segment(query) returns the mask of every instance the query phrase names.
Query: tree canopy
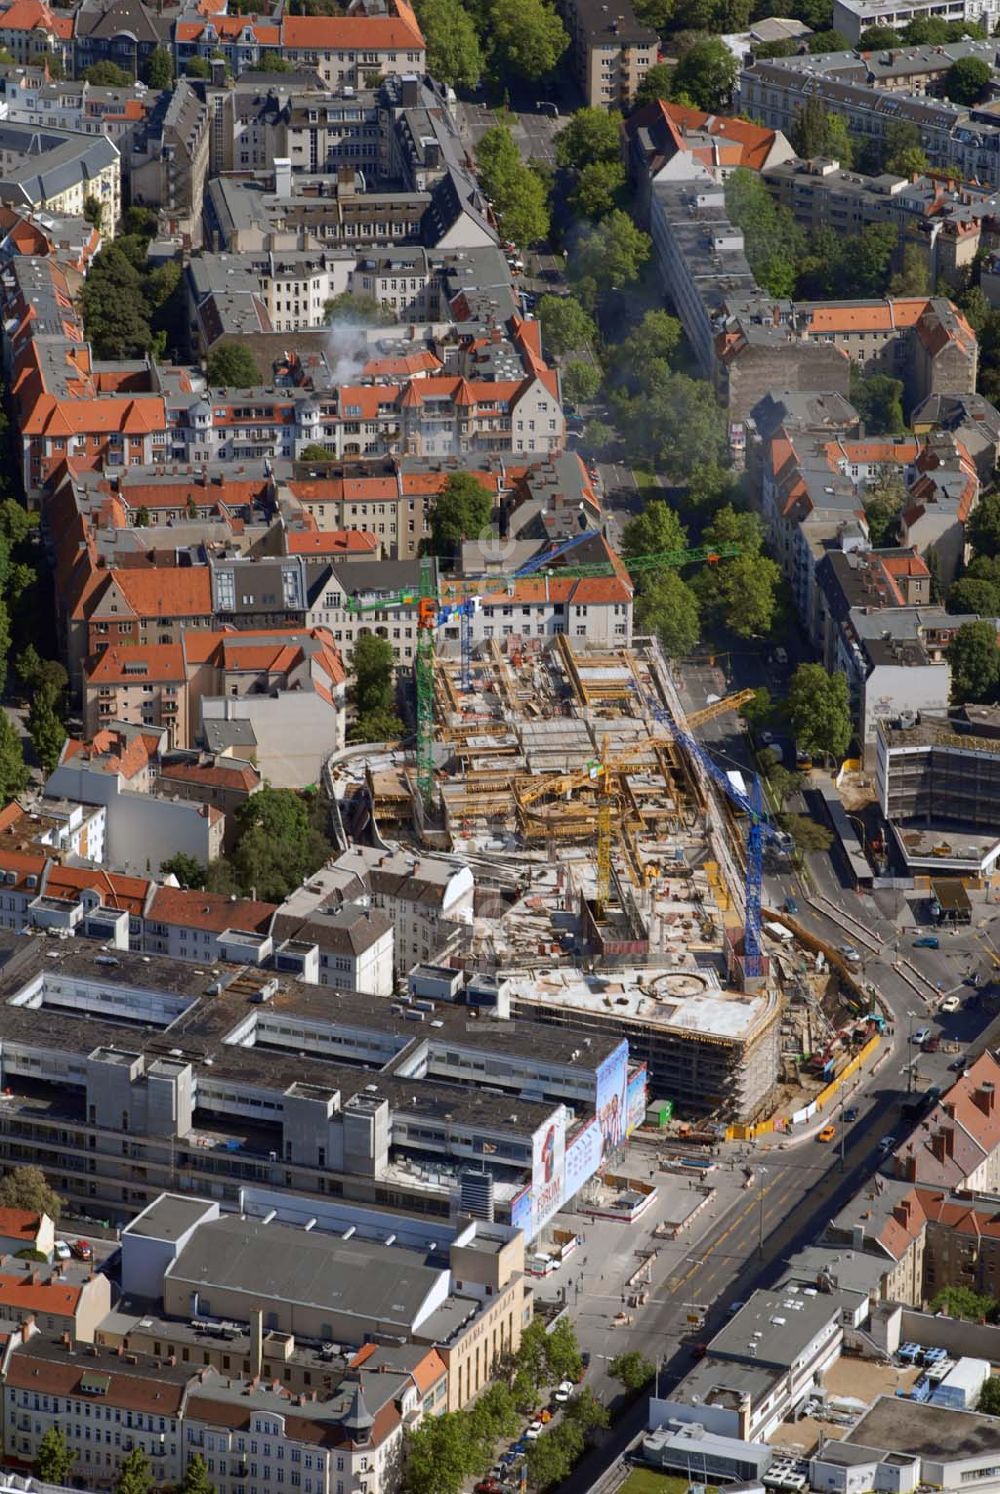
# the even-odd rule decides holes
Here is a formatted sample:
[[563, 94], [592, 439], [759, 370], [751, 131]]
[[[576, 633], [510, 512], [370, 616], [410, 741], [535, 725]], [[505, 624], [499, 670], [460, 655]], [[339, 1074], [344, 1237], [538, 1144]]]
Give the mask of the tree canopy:
[[536, 306], [536, 315], [541, 325], [544, 351], [551, 358], [560, 358], [570, 352], [580, 351], [593, 346], [597, 336], [597, 329], [593, 319], [575, 297], [546, 294], [539, 299]]
[[261, 378], [256, 363], [248, 348], [238, 344], [231, 343], [219, 346], [212, 350], [207, 359], [206, 374], [209, 384], [214, 387], [244, 389], [260, 384]]
[[798, 261], [805, 251], [805, 236], [796, 224], [789, 210], [776, 202], [758, 173], [739, 168], [730, 174], [724, 187], [729, 219], [743, 230], [746, 256], [757, 281], [771, 296], [790, 299], [795, 293]]
[[430, 520], [430, 545], [432, 553], [446, 560], [455, 556], [463, 540], [478, 538], [488, 526], [493, 514], [493, 500], [491, 495], [470, 472], [458, 472], [450, 476], [435, 501]]
[[68, 1448], [64, 1434], [60, 1426], [54, 1425], [48, 1428], [39, 1442], [32, 1470], [36, 1478], [44, 1482], [56, 1485], [68, 1485], [76, 1459], [76, 1454]]
[[6, 1172], [0, 1182], [0, 1207], [18, 1209], [40, 1214], [47, 1214], [54, 1222], [58, 1222], [62, 1208], [62, 1199], [49, 1185], [42, 1169], [36, 1166], [20, 1166]]
[[84, 80], [95, 86], [108, 87], [125, 87], [131, 85], [135, 80], [133, 74], [112, 61], [100, 61], [88, 67], [83, 74]]
[[492, 39], [494, 68], [502, 75], [514, 73], [528, 79], [537, 79], [553, 71], [569, 44], [569, 36], [555, 8], [546, 0], [493, 0], [490, 10], [490, 28]]
[[612, 1379], [618, 1380], [626, 1390], [639, 1390], [652, 1379], [655, 1369], [653, 1363], [637, 1351], [624, 1351], [611, 1359], [608, 1365], [608, 1373]]
[[948, 648], [947, 661], [951, 669], [952, 703], [958, 705], [969, 702], [988, 703], [994, 698], [1000, 678], [1000, 653], [997, 646], [997, 635], [993, 621], [981, 620], [962, 625], [957, 631]]
[[942, 88], [944, 96], [952, 102], [969, 108], [979, 102], [992, 81], [993, 73], [989, 64], [981, 58], [969, 56], [957, 59], [948, 69], [944, 76]]
[[417, 13], [426, 43], [428, 72], [435, 78], [454, 87], [475, 88], [484, 69], [485, 61], [476, 26], [468, 10], [457, 0], [418, 0]]
[[213, 870], [221, 879], [212, 890], [228, 890], [230, 876], [240, 891], [266, 901], [280, 902], [327, 859], [331, 847], [321, 830], [322, 804], [313, 796], [267, 785], [240, 806], [235, 815], [238, 831], [237, 842], [227, 861], [216, 863], [209, 869], [209, 884], [213, 884]]
[[736, 57], [718, 36], [710, 36], [694, 44], [677, 65], [672, 78], [672, 97], [679, 100], [686, 97], [697, 108], [713, 113], [723, 112], [729, 107], [738, 69]]
[[151, 89], [168, 89], [172, 87], [174, 77], [173, 62], [170, 51], [166, 47], [158, 46], [153, 51], [150, 57], [147, 79], [148, 84]]
[[476, 147], [476, 155], [480, 178], [504, 231], [513, 242], [526, 246], [546, 237], [550, 228], [545, 185], [538, 173], [522, 162], [512, 135], [505, 125], [498, 124], [486, 131]]
[[853, 730], [847, 681], [843, 673], [830, 674], [821, 664], [806, 663], [798, 666], [789, 684], [787, 707], [789, 719], [799, 750], [839, 758], [844, 756], [849, 746]]

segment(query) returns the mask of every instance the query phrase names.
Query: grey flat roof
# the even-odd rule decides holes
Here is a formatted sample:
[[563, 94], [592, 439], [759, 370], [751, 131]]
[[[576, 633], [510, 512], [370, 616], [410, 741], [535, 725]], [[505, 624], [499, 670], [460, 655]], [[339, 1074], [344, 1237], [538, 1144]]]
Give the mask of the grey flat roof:
[[397, 1325], [408, 1333], [420, 1323], [428, 1300], [449, 1267], [443, 1251], [440, 1266], [428, 1266], [417, 1252], [364, 1240], [346, 1240], [319, 1232], [231, 1216], [202, 1225], [168, 1269], [170, 1280], [203, 1289], [209, 1298], [213, 1288], [244, 1292], [254, 1296]]
[[898, 1450], [933, 1461], [964, 1459], [1000, 1454], [1000, 1421], [994, 1417], [884, 1395], [879, 1397], [844, 1440], [849, 1443], [892, 1451]]
[[838, 1317], [845, 1306], [857, 1306], [847, 1296], [839, 1292], [810, 1294], [802, 1290], [794, 1291], [790, 1286], [776, 1291], [755, 1291], [745, 1305], [711, 1341], [710, 1352], [717, 1357], [754, 1358], [759, 1364], [787, 1367], [795, 1361], [831, 1318]]
[[126, 1227], [123, 1233], [164, 1241], [174, 1241], [204, 1217], [207, 1205], [205, 1199], [190, 1199], [174, 1194], [163, 1194]]

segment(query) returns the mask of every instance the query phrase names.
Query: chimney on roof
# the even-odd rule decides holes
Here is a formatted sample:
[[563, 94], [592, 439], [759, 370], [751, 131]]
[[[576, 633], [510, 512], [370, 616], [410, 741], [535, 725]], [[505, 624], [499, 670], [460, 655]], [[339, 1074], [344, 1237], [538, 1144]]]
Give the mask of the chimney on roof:
[[255, 1385], [261, 1374], [262, 1366], [262, 1356], [263, 1334], [262, 1326], [263, 1316], [261, 1309], [254, 1309], [251, 1314], [250, 1327], [250, 1366]]
[[912, 1205], [910, 1199], [904, 1198], [895, 1205], [893, 1211], [894, 1216], [899, 1223], [905, 1228], [909, 1227], [911, 1209]]
[[930, 1143], [932, 1154], [938, 1162], [943, 1162], [945, 1158], [945, 1142], [943, 1129], [933, 1132], [930, 1139]]
[[993, 1114], [996, 1103], [996, 1089], [993, 1081], [983, 1081], [973, 1093], [973, 1100], [981, 1111], [988, 1116]]

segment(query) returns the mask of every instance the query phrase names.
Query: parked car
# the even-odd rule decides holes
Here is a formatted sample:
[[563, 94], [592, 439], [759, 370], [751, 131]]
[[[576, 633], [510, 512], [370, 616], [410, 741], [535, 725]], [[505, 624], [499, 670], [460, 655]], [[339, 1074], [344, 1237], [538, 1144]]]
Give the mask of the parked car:
[[892, 1150], [896, 1143], [896, 1139], [894, 1135], [890, 1134], [882, 1137], [878, 1144], [878, 1149], [883, 1155]]
[[499, 1480], [491, 1476], [481, 1479], [475, 1486], [475, 1494], [502, 1494], [502, 1486]]
[[853, 1122], [858, 1118], [859, 1110], [857, 1106], [851, 1106], [844, 1110], [843, 1115], [843, 1120], [846, 1122]]
[[941, 1046], [941, 1040], [940, 1036], [936, 1034], [932, 1034], [922, 1044], [923, 1050], [927, 1053], [935, 1053], [939, 1051]]
[[963, 1071], [966, 1065], [966, 1057], [962, 1055], [950, 1062], [947, 1069], [951, 1072], [959, 1072]]
[[524, 1434], [525, 1438], [529, 1441], [533, 1441], [538, 1439], [542, 1433], [543, 1427], [542, 1421], [537, 1419], [529, 1425]]
[[73, 1256], [82, 1261], [88, 1261], [92, 1259], [93, 1253], [91, 1245], [86, 1241], [82, 1239], [77, 1239], [71, 1243], [70, 1248]]
[[569, 1380], [563, 1380], [558, 1386], [553, 1396], [553, 1401], [558, 1404], [565, 1404], [570, 1398], [575, 1387], [573, 1382]]
[[949, 1014], [956, 1012], [960, 1009], [961, 1001], [957, 995], [953, 994], [946, 997], [942, 1002], [940, 1008], [940, 1012]]
[[54, 1243], [54, 1254], [56, 1258], [61, 1261], [72, 1259], [72, 1252], [68, 1242], [58, 1239]]
[[924, 935], [917, 938], [913, 941], [913, 948], [940, 949], [940, 938], [936, 935]]
[[931, 1028], [923, 1026], [915, 1031], [912, 1035], [911, 1041], [917, 1045], [921, 1045], [928, 1040], [931, 1035]]

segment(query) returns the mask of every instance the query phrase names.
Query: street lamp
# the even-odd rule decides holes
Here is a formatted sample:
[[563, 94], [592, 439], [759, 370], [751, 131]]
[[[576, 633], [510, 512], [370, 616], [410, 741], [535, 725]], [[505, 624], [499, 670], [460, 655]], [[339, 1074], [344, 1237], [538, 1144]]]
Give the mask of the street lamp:
[[764, 1249], [764, 1189], [763, 1184], [766, 1173], [766, 1169], [761, 1166], [758, 1170], [758, 1255], [762, 1257]]
[[907, 1094], [912, 1093], [914, 1076], [913, 1071], [914, 1066], [912, 1054], [913, 1028], [913, 1021], [919, 1014], [910, 1010], [907, 1014], [908, 1020], [908, 1047], [907, 1070]]

